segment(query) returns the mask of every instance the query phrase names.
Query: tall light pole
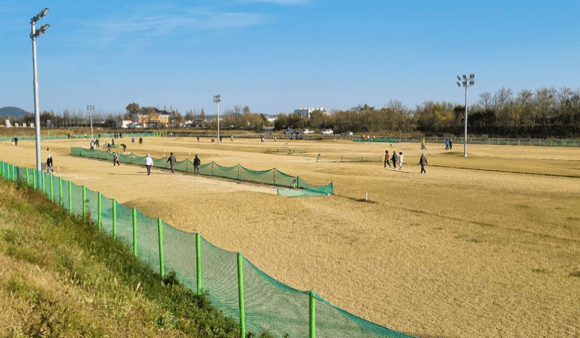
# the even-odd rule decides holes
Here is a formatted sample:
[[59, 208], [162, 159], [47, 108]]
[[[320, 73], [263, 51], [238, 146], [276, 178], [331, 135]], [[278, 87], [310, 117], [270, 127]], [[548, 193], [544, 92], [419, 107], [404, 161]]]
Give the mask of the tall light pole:
[[[48, 8], [46, 8], [37, 15], [31, 19], [31, 32], [30, 36], [32, 40], [33, 58], [33, 83], [34, 99], [35, 117], [36, 149], [36, 159], [37, 169], [39, 172], [42, 170], [41, 165], [41, 149], [40, 126], [40, 112], [38, 94], [37, 68], [36, 65], [36, 38], [42, 35], [50, 26], [49, 24], [46, 24], [37, 31], [36, 28], [36, 22], [43, 18], [48, 12]], [[40, 183], [40, 174], [39, 177], [39, 185]]]
[[94, 139], [93, 132], [92, 116], [92, 112], [95, 110], [95, 106], [93, 105], [87, 105], [87, 112], [88, 110], [90, 114], [90, 118], [91, 134], [91, 139]]
[[217, 103], [217, 138], [218, 146], [220, 143], [220, 130], [219, 125], [220, 127], [219, 110], [219, 104], [221, 100], [221, 96], [219, 95], [214, 95], [213, 101], [216, 103]]
[[457, 77], [460, 82], [457, 82], [458, 87], [462, 87], [461, 86], [465, 87], [465, 117], [464, 140], [464, 157], [467, 157], [467, 128], [468, 108], [467, 104], [468, 96], [468, 88], [474, 85], [474, 78], [475, 78], [474, 74], [470, 74], [469, 78], [464, 74], [462, 79], [458, 74]]

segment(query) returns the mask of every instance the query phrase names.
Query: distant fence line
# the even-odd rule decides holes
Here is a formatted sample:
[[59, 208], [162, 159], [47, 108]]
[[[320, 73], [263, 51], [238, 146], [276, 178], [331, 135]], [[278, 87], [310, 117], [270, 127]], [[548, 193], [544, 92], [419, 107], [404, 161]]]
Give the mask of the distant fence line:
[[[92, 135], [88, 134], [86, 135], [82, 134], [52, 135], [42, 136], [41, 140], [72, 139], [91, 139], [91, 137], [98, 137], [99, 134], [101, 138], [113, 138], [115, 135], [115, 133], [93, 133]], [[36, 140], [36, 136], [25, 136], [15, 135], [13, 136], [4, 136], [0, 137], [0, 141], [9, 141], [17, 137], [19, 141]], [[145, 132], [143, 133], [123, 133], [123, 137], [142, 137], [155, 136], [159, 134], [155, 132]], [[116, 133], [117, 135], [120, 133]]]
[[163, 277], [166, 271], [174, 271], [182, 284], [201, 295], [203, 289], [208, 291], [211, 302], [228, 316], [239, 319], [240, 337], [246, 337], [246, 328], [254, 333], [267, 332], [278, 338], [289, 337], [354, 338], [377, 338], [382, 337], [405, 338], [409, 336], [363, 319], [334, 306], [313, 291], [301, 291], [279, 282], [257, 268], [240, 253], [229, 252], [213, 245], [198, 233], [183, 232], [158, 218], [151, 218], [132, 208], [106, 197], [100, 192], [91, 190], [47, 173], [27, 168], [20, 168], [0, 160], [0, 177], [9, 181], [20, 182], [41, 191], [55, 204], [86, 221], [112, 237], [121, 241], [131, 248], [135, 256], [155, 270]]
[[[580, 147], [580, 141], [567, 139], [528, 139], [506, 138], [467, 138], [468, 144], [508, 145], [533, 146], [549, 146], [572, 147]], [[352, 139], [355, 142], [375, 142], [398, 143], [420, 143], [423, 138], [366, 138], [356, 137]], [[453, 143], [457, 145], [464, 143], [464, 138], [456, 138], [456, 139], [445, 137], [426, 137], [425, 139], [426, 143], [444, 143], [448, 139], [453, 140]]]

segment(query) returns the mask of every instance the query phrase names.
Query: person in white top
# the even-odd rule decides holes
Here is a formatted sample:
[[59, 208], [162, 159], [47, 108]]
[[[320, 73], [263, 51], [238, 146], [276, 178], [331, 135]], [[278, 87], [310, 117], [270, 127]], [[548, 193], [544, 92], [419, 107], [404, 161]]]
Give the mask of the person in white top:
[[399, 160], [400, 170], [403, 170], [403, 167], [404, 157], [402, 152], [399, 152]]
[[145, 158], [145, 163], [144, 163], [147, 169], [147, 172], [149, 176], [151, 172], [151, 167], [153, 163], [153, 161], [149, 154], [147, 154], [147, 156]]

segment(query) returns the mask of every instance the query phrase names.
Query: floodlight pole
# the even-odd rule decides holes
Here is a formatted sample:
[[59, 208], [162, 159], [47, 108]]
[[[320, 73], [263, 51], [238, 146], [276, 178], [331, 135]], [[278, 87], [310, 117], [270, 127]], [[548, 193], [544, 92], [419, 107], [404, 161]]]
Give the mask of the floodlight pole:
[[93, 106], [89, 105], [87, 105], [87, 110], [88, 110], [90, 114], [90, 118], [91, 134], [91, 139], [94, 139], [93, 130], [93, 126], [92, 111], [94, 111], [94, 104]]
[[[36, 168], [38, 171], [40, 173], [42, 169], [41, 164], [41, 147], [40, 124], [40, 113], [38, 91], [38, 81], [36, 59], [36, 38], [44, 33], [50, 26], [48, 25], [43, 26], [37, 33], [36, 28], [36, 22], [46, 15], [48, 8], [46, 8], [40, 13], [31, 19], [31, 32], [30, 36], [32, 40], [33, 64], [33, 83], [35, 118], [35, 125], [36, 147]], [[41, 174], [38, 175], [38, 183], [40, 187], [40, 180]]]
[[[462, 84], [465, 88], [465, 117], [464, 138], [464, 157], [467, 157], [467, 128], [468, 108], [467, 104], [468, 96], [468, 89], [469, 87], [474, 85], [474, 74], [470, 74], [469, 79], [464, 73], [463, 78], [463, 82], [461, 79], [458, 74], [457, 78], [461, 81], [462, 81]], [[459, 82], [456, 83], [459, 87], [461, 86]]]
[[219, 94], [214, 96], [214, 102], [217, 103], [217, 140], [218, 146], [220, 143], [220, 127], [219, 108], [219, 104], [221, 100], [221, 96]]

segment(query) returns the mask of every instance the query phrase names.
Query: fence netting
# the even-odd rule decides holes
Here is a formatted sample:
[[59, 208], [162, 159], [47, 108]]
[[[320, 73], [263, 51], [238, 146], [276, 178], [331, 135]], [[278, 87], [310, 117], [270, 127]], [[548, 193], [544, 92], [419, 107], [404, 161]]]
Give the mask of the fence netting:
[[[333, 187], [332, 183], [321, 186], [315, 186], [308, 183], [299, 177], [295, 177], [284, 173], [276, 169], [272, 169], [259, 171], [248, 169], [239, 164], [231, 167], [222, 166], [215, 162], [200, 165], [200, 174], [231, 179], [285, 187], [295, 189], [295, 191], [288, 191], [291, 189], [279, 189], [279, 194], [288, 197], [311, 197], [333, 195]], [[102, 159], [112, 161], [113, 154], [108, 152], [86, 149], [79, 147], [71, 147], [71, 154], [75, 156], [80, 156], [90, 158]], [[119, 154], [119, 161], [125, 163], [143, 165], [145, 158], [134, 154]], [[183, 172], [193, 172], [193, 163], [188, 160], [176, 162], [174, 169]], [[169, 169], [170, 165], [166, 158], [157, 159], [153, 158], [153, 166], [158, 168]]]
[[[238, 266], [238, 253], [227, 251], [215, 246], [199, 234], [183, 232], [160, 220], [143, 214], [133, 208], [120, 204], [101, 194], [101, 206], [99, 215], [99, 193], [85, 188], [85, 212], [96, 226], [100, 215], [102, 231], [112, 236], [116, 225], [116, 237], [134, 250], [134, 230], [136, 231], [137, 255], [142, 261], [150, 265], [154, 271], [161, 271], [160, 241], [162, 241], [164, 270], [165, 274], [174, 272], [181, 283], [195, 292], [198, 290], [198, 280], [201, 280], [200, 289], [207, 292], [212, 304], [237, 321], [240, 320]], [[309, 292], [297, 290], [274, 279], [262, 271], [240, 255], [243, 274], [243, 296], [245, 307], [245, 321], [247, 332], [253, 332], [256, 336], [266, 331], [276, 338], [291, 337], [308, 337], [310, 321]], [[317, 337], [339, 338], [362, 337], [366, 338], [385, 337], [402, 338], [408, 336], [368, 321], [337, 308], [315, 293], [315, 328]], [[62, 190], [63, 206], [68, 210], [70, 185], [72, 213], [80, 217], [83, 213], [83, 187], [62, 179]], [[19, 180], [32, 186], [34, 170], [28, 169], [28, 182], [25, 168], [10, 168], [0, 161], [0, 173], [3, 178], [15, 181]], [[52, 176], [52, 187], [54, 202], [58, 204], [60, 200], [60, 179], [49, 174], [42, 173], [43, 183], [50, 182]], [[255, 174], [239, 166], [225, 168], [214, 165], [213, 169], [218, 169], [223, 175], [239, 175]], [[276, 172], [278, 179], [290, 181], [284, 174]], [[306, 185], [297, 177], [292, 183], [298, 186]], [[50, 186], [40, 188], [50, 198]], [[260, 171], [255, 176], [268, 175], [267, 171]], [[198, 258], [201, 272], [198, 279]], [[196, 239], [199, 235], [199, 249]]]

